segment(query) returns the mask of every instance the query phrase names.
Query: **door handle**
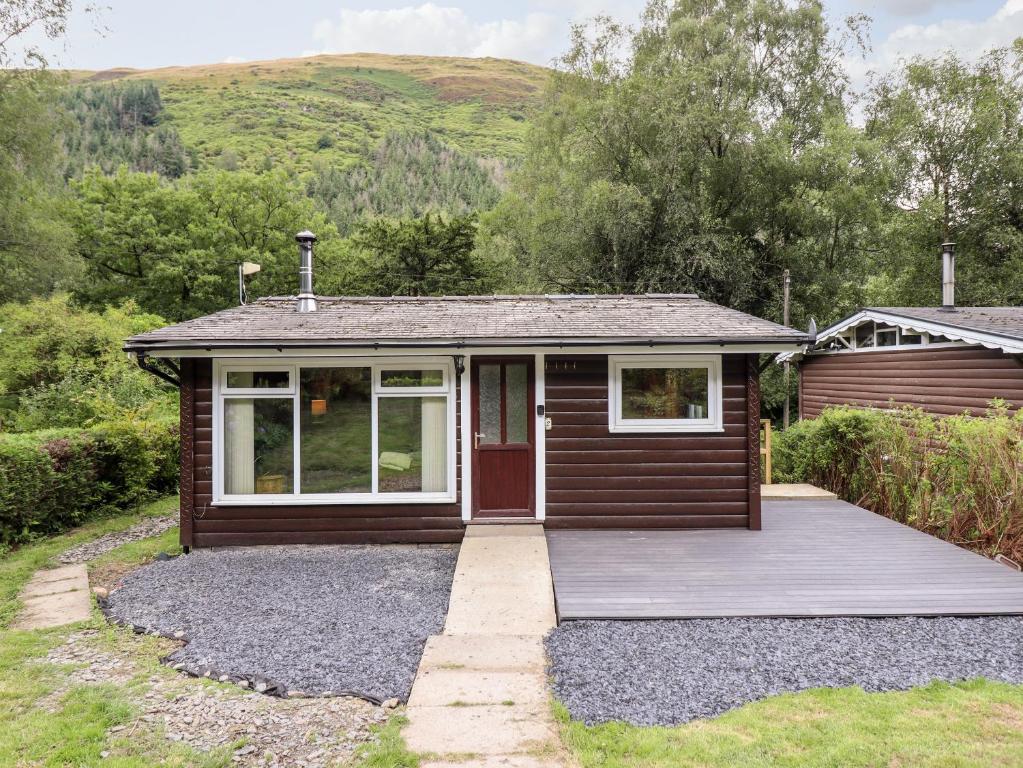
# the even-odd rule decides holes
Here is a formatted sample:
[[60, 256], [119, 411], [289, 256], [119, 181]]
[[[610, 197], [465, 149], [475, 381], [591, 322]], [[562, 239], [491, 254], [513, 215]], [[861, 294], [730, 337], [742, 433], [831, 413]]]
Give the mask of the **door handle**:
[[478, 449], [479, 443], [480, 438], [487, 436], [482, 433], [475, 432], [473, 437], [474, 441], [474, 449]]

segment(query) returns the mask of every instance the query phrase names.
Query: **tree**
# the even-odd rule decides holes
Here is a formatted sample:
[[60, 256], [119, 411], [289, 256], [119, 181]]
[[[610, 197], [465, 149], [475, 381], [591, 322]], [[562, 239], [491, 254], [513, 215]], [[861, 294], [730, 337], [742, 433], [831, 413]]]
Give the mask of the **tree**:
[[484, 167], [481, 160], [447, 145], [429, 131], [415, 133], [389, 132], [377, 148], [367, 152], [366, 162], [344, 169], [321, 162], [314, 163], [314, 172], [307, 183], [308, 192], [331, 217], [341, 233], [346, 235], [358, 228], [360, 223], [373, 217], [414, 218], [430, 213], [461, 215], [491, 209], [501, 195], [495, 180], [504, 168], [499, 161], [491, 161], [489, 169]]
[[512, 193], [485, 220], [479, 248], [509, 254], [521, 263], [524, 287], [534, 290], [617, 292], [695, 291], [709, 299], [780, 320], [781, 272], [787, 267], [794, 271], [794, 322], [837, 311], [835, 296], [850, 307], [859, 299], [861, 254], [870, 247], [884, 171], [878, 150], [846, 121], [846, 78], [841, 66], [842, 54], [859, 42], [864, 20], [852, 19], [843, 35], [833, 35], [816, 0], [654, 0], [647, 7], [640, 29], [633, 31], [606, 19], [574, 29], [571, 48], [552, 78], [544, 106], [531, 131], [524, 168], [512, 178]]
[[237, 303], [237, 265], [243, 261], [259, 262], [263, 268], [250, 284], [251, 295], [290, 294], [297, 292], [297, 249], [293, 234], [308, 227], [320, 235], [316, 263], [326, 285], [340, 274], [338, 242], [335, 229], [304, 195], [301, 186], [281, 171], [259, 174], [210, 170], [172, 183], [154, 174], [133, 173], [124, 168], [109, 177], [94, 169], [73, 185], [76, 195], [68, 214], [75, 232], [76, 248], [83, 262], [84, 279], [75, 285], [74, 296], [88, 306], [100, 307], [132, 299], [144, 309], [177, 321], [222, 309]]
[[5, 428], [26, 429], [81, 425], [95, 419], [113, 417], [174, 403], [170, 388], [136, 366], [121, 350], [125, 337], [164, 325], [162, 318], [140, 312], [133, 303], [93, 313], [73, 305], [65, 293], [47, 298], [40, 298], [0, 306], [0, 314], [4, 343], [0, 345], [0, 420]]
[[375, 219], [365, 224], [353, 237], [354, 246], [359, 251], [347, 286], [349, 292], [373, 295], [457, 295], [489, 292], [492, 285], [492, 272], [473, 251], [477, 223], [474, 215], [445, 218], [428, 214], [421, 219], [397, 220]]
[[69, 265], [66, 230], [57, 214], [55, 199], [59, 186], [58, 168], [60, 119], [57, 107], [57, 79], [45, 70], [46, 62], [39, 39], [55, 40], [63, 36], [72, 4], [69, 0], [5, 0], [0, 6], [0, 302], [26, 298], [32, 294], [51, 290], [67, 276]]
[[936, 58], [914, 58], [875, 83], [867, 108], [867, 132], [897, 159], [893, 201], [885, 234], [886, 247], [875, 263], [876, 279], [872, 289], [878, 299], [910, 304], [938, 304], [940, 297], [940, 244], [955, 240], [959, 254], [957, 287], [964, 304], [1023, 304], [1023, 123], [1023, 44], [1022, 40], [1010, 49], [995, 49], [972, 65], [951, 52]]
[[88, 166], [97, 165], [106, 173], [114, 173], [121, 164], [126, 164], [131, 170], [154, 171], [170, 178], [177, 178], [189, 170], [190, 159], [177, 131], [171, 126], [161, 124], [163, 116], [163, 105], [158, 86], [150, 82], [133, 80], [120, 83], [90, 84], [65, 88], [60, 99], [70, 117], [62, 137], [66, 156], [64, 172], [65, 177], [79, 177]]

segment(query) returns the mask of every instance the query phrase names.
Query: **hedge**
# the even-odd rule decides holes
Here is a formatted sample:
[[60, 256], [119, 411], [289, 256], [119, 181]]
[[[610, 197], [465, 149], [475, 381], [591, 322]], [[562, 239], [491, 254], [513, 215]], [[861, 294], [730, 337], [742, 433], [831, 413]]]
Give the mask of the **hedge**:
[[22, 543], [37, 537], [56, 533], [90, 519], [134, 507], [173, 490], [177, 484], [179, 443], [177, 424], [171, 421], [126, 421], [107, 422], [86, 429], [60, 429], [0, 435], [0, 549]]
[[840, 498], [955, 543], [992, 556], [1000, 553], [1023, 563], [1023, 411], [1012, 415], [1005, 408], [994, 406], [985, 417], [958, 416], [938, 417], [915, 410], [879, 411], [838, 407], [826, 408], [818, 418], [799, 422], [778, 435], [772, 456], [776, 482], [808, 482], [835, 492]]

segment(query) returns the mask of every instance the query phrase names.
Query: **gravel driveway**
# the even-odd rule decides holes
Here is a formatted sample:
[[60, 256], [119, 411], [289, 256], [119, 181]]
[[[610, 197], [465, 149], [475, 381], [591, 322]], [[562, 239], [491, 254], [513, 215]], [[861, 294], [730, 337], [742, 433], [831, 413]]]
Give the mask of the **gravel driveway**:
[[274, 546], [194, 551], [189, 555], [152, 563], [130, 574], [109, 597], [108, 610], [111, 619], [172, 637], [182, 633], [189, 642], [168, 659], [192, 674], [248, 681], [258, 690], [357, 695], [378, 702], [391, 698], [407, 700], [426, 639], [443, 630], [457, 553], [457, 547]]
[[955, 681], [978, 677], [1023, 684], [1023, 617], [990, 617], [986, 618], [772, 619], [728, 619], [661, 621], [575, 621], [562, 623], [546, 640], [555, 696], [567, 706], [573, 717], [590, 725], [619, 719], [638, 725], [672, 725], [717, 715], [748, 702], [783, 693], [819, 687], [859, 686], [868, 691], [903, 690], [935, 680]]

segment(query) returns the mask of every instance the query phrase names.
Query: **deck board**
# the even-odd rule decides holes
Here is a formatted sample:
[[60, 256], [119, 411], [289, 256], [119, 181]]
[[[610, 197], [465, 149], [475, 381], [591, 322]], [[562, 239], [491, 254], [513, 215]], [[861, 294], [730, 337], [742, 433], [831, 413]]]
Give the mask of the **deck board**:
[[706, 618], [743, 616], [782, 617], [1023, 614], [1023, 575], [981, 556], [842, 501], [763, 501], [763, 530], [727, 529], [711, 530], [645, 531], [600, 530], [546, 532], [559, 619], [600, 619]]

